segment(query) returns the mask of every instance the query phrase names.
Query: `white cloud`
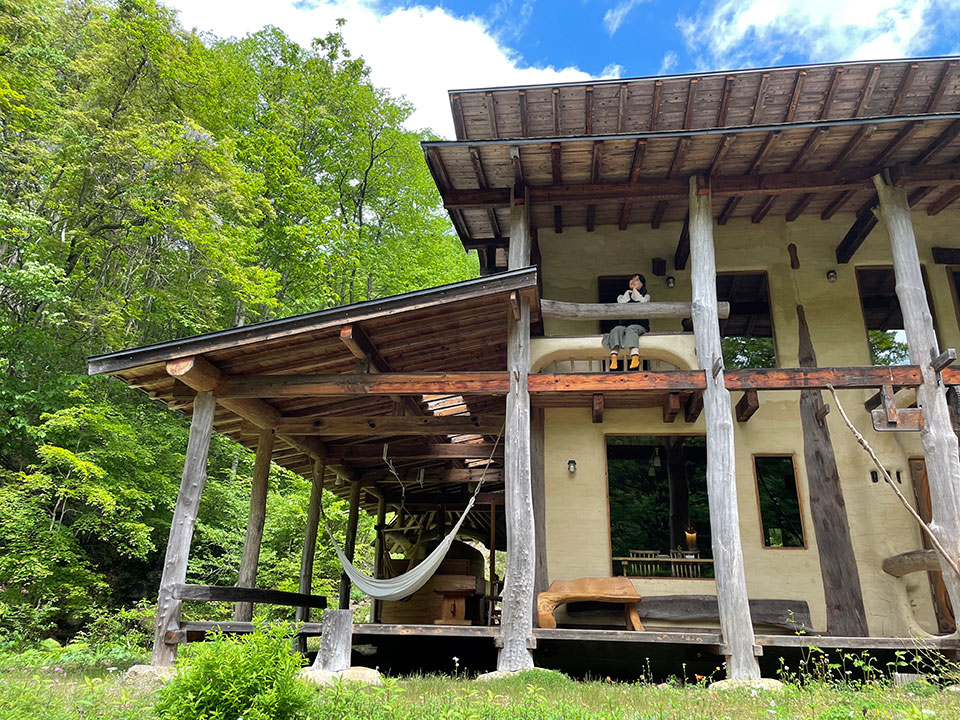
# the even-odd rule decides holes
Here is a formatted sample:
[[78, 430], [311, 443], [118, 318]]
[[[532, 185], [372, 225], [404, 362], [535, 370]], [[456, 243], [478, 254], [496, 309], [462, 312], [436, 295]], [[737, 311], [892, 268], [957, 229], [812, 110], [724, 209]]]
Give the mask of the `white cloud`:
[[[454, 136], [447, 89], [587, 80], [591, 76], [575, 67], [527, 67], [521, 56], [501, 44], [484, 21], [476, 17], [460, 18], [443, 9], [418, 6], [396, 9], [388, 13], [378, 12], [375, 0], [317, 0], [309, 5], [259, 0], [167, 0], [167, 4], [179, 9], [183, 25], [211, 31], [219, 36], [242, 36], [268, 25], [277, 26], [302, 45], [335, 29], [337, 17], [347, 21], [342, 30], [346, 43], [354, 55], [362, 55], [370, 67], [374, 83], [406, 98], [417, 109], [406, 125], [413, 129], [429, 127], [442, 136], [450, 138]], [[532, 2], [523, 2], [521, 8], [532, 8]]]
[[960, 0], [801, 0], [722, 0], [703, 7], [695, 17], [680, 16], [678, 25], [691, 49], [705, 54], [699, 63], [711, 67], [742, 67], [776, 63], [787, 53], [802, 55], [812, 61], [825, 61], [896, 58], [920, 53], [930, 45], [930, 19], [939, 11], [955, 12], [960, 6]]
[[612, 36], [620, 27], [632, 9], [641, 3], [644, 0], [620, 0], [616, 6], [607, 10], [604, 16], [603, 23], [609, 35]]
[[664, 54], [664, 56], [657, 74], [662, 75], [666, 74], [676, 66], [678, 61], [678, 55], [675, 51], [671, 50]]
[[600, 77], [603, 78], [614, 78], [616, 79], [622, 77], [625, 68], [620, 64], [616, 63], [610, 63], [603, 68]]

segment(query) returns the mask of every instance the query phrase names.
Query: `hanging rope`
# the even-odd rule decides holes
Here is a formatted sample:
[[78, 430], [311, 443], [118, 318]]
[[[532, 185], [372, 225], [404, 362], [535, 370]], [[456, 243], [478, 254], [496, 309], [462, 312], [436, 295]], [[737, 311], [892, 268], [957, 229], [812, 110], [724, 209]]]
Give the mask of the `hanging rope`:
[[[433, 575], [445, 557], [474, 504], [485, 479], [486, 472], [495, 455], [503, 434], [504, 426], [502, 426], [498, 435], [490, 456], [476, 487], [458, 521], [435, 549], [420, 563], [412, 569], [393, 578], [379, 579], [368, 575], [356, 568], [342, 550], [332, 531], [321, 503], [320, 511], [326, 530], [345, 573], [357, 588], [372, 597], [381, 600], [401, 600], [410, 596], [426, 584]], [[384, 445], [384, 460], [391, 473], [400, 481], [399, 477], [392, 463], [387, 456], [387, 446]]]

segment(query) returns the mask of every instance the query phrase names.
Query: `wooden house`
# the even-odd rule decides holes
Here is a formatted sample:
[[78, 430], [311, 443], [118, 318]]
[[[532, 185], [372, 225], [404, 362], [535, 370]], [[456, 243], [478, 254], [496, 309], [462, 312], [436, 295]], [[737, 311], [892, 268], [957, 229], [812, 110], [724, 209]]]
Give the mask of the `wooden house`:
[[[757, 677], [759, 653], [797, 645], [849, 648], [959, 647], [953, 611], [960, 603], [960, 472], [956, 429], [958, 370], [951, 367], [960, 332], [960, 68], [955, 57], [842, 64], [450, 92], [457, 139], [424, 143], [425, 157], [463, 246], [480, 252], [482, 279], [93, 358], [89, 372], [111, 374], [192, 416], [190, 444], [162, 581], [154, 663], [171, 663], [177, 645], [210, 626], [179, 621], [179, 602], [190, 596], [319, 606], [309, 588], [319, 493], [312, 502], [299, 596], [254, 590], [269, 459], [350, 500], [350, 529], [361, 510], [378, 516], [377, 574], [389, 575], [405, 550], [415, 554], [446, 533], [485, 476], [459, 539], [506, 552], [506, 567], [481, 570], [468, 547], [402, 608], [378, 602], [371, 622], [352, 626], [356, 640], [402, 634], [483, 638], [498, 647], [500, 669], [532, 667], [538, 643], [563, 640], [639, 644], [703, 645], [725, 656], [730, 677]], [[257, 471], [239, 588], [199, 588], [183, 584], [211, 428], [257, 450]], [[645, 630], [610, 629], [622, 620], [590, 602], [564, 605], [538, 626], [534, 603], [552, 582], [625, 577]], [[650, 331], [639, 339], [640, 369], [611, 372], [600, 331], [638, 312], [614, 301], [635, 272], [646, 276]], [[434, 624], [452, 588], [477, 599], [460, 624]], [[442, 575], [477, 577], [476, 590], [443, 584]], [[232, 630], [249, 629], [249, 605], [240, 605]], [[879, 462], [875, 463], [845, 422], [836, 399]], [[927, 534], [905, 505], [931, 524]]]

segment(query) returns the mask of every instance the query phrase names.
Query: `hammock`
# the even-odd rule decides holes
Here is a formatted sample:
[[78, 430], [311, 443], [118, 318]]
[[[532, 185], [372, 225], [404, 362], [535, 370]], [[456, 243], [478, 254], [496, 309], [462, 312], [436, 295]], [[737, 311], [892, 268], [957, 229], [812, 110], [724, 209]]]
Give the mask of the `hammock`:
[[[371, 597], [381, 600], [402, 600], [409, 597], [426, 584], [434, 574], [445, 557], [467, 516], [474, 505], [485, 476], [486, 467], [474, 492], [457, 522], [436, 548], [425, 559], [412, 569], [393, 578], [385, 579], [378, 579], [364, 573], [354, 566], [344, 553], [335, 538], [321, 506], [321, 512], [326, 530], [345, 573], [355, 586]], [[384, 460], [391, 472], [399, 481], [399, 477], [387, 457], [387, 446], [384, 445]], [[491, 454], [491, 460], [495, 453], [503, 432], [502, 428]]]
[[396, 577], [388, 579], [378, 579], [363, 573], [351, 563], [338, 544], [328, 523], [324, 520], [327, 532], [344, 571], [356, 587], [371, 597], [381, 600], [402, 600], [412, 595], [430, 580], [443, 560], [472, 507], [475, 501], [475, 494], [469, 501], [458, 521], [437, 547], [420, 563], [412, 569]]

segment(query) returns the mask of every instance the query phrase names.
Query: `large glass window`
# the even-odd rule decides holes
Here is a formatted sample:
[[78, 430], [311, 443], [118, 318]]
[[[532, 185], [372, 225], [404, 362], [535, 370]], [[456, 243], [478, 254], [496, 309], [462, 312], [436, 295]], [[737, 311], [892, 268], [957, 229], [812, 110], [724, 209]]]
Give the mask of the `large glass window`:
[[607, 449], [610, 525], [613, 571], [615, 575], [679, 577], [713, 577], [709, 514], [706, 485], [706, 445], [703, 436], [607, 436]]
[[760, 517], [765, 547], [789, 548], [794, 547], [805, 547], [802, 518], [793, 456], [755, 456], [754, 461]]

